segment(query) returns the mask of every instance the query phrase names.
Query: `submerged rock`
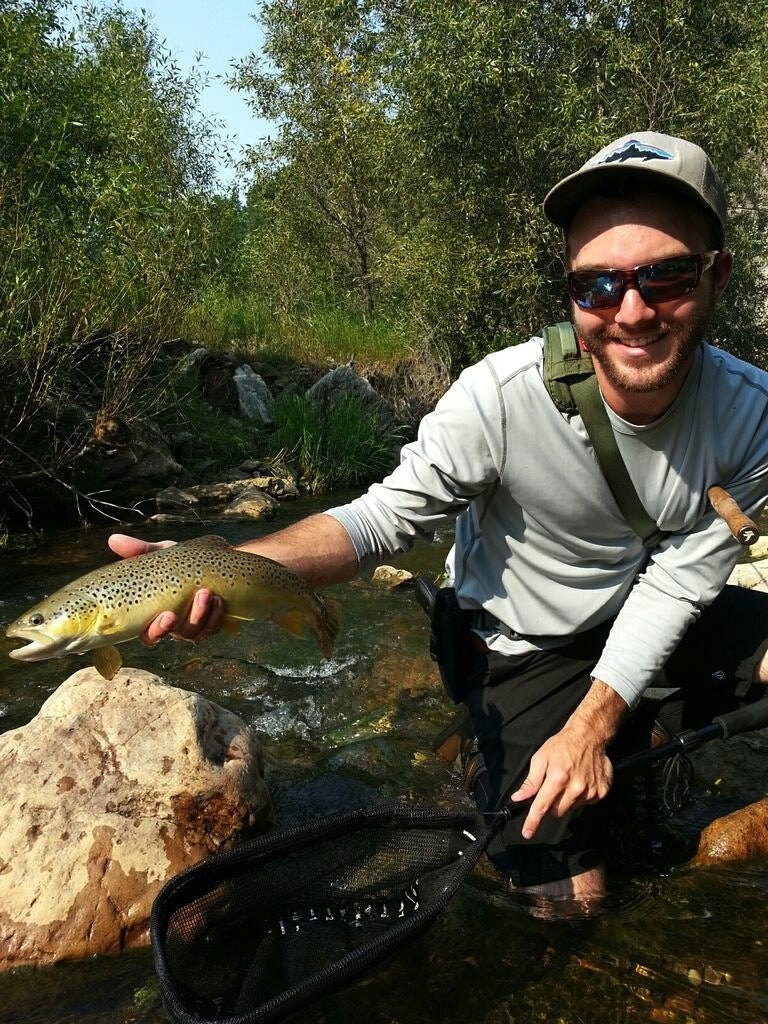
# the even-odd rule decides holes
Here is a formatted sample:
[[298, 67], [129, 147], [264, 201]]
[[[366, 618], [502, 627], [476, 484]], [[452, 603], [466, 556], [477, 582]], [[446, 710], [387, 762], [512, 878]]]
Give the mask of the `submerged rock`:
[[238, 717], [197, 694], [170, 687], [146, 670], [124, 669], [108, 683], [91, 667], [69, 676], [29, 724], [0, 736], [0, 807], [4, 824], [0, 838], [0, 968], [92, 956], [148, 943], [149, 914], [154, 897], [168, 878], [229, 844], [244, 828], [266, 828], [273, 822], [270, 797], [263, 778], [263, 755], [258, 741]]

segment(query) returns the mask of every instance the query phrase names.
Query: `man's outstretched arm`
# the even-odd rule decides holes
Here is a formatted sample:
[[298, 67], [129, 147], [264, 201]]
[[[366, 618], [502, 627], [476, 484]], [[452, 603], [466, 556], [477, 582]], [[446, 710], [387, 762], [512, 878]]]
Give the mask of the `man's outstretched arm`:
[[[309, 517], [273, 534], [241, 544], [240, 548], [281, 562], [302, 577], [313, 587], [351, 580], [358, 570], [358, 559], [350, 538], [343, 526], [333, 517], [321, 513]], [[223, 601], [207, 588], [198, 591], [186, 617], [182, 621], [171, 611], [163, 612], [150, 622], [142, 635], [142, 641], [152, 645], [168, 635], [187, 640], [199, 640], [217, 631], [223, 614]], [[111, 550], [122, 557], [134, 557], [175, 543], [171, 541], [152, 543], [122, 534], [112, 534], [108, 541]]]

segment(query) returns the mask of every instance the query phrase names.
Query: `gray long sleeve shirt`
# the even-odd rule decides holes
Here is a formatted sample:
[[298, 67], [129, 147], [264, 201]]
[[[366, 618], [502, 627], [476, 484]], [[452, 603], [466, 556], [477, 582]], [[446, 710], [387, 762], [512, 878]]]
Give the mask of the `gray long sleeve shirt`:
[[643, 505], [666, 535], [644, 568], [644, 547], [623, 518], [600, 470], [580, 416], [559, 413], [542, 381], [542, 341], [534, 340], [496, 352], [465, 371], [421, 424], [417, 440], [403, 448], [399, 468], [357, 500], [329, 511], [348, 531], [362, 567], [409, 549], [416, 537], [431, 539], [435, 529], [457, 518], [455, 545], [449, 560], [461, 606], [483, 609], [526, 639], [513, 641], [497, 633], [486, 636], [490, 647], [510, 653], [562, 645], [572, 636], [616, 616], [594, 676], [614, 688], [632, 707], [663, 666], [690, 624], [721, 590], [742, 550], [708, 504], [707, 489], [716, 482], [727, 488], [747, 513], [759, 512], [768, 497], [768, 374], [708, 344], [702, 344], [680, 394], [664, 415], [649, 425], [633, 425], [606, 408], [622, 455]]

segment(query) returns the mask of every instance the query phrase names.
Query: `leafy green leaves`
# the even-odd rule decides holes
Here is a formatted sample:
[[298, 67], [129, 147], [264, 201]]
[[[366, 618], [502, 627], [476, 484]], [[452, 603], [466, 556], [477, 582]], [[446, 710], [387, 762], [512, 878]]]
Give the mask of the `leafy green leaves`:
[[540, 209], [546, 190], [614, 137], [650, 128], [691, 138], [707, 148], [719, 168], [732, 203], [732, 244], [737, 254], [737, 272], [714, 327], [718, 341], [765, 364], [768, 345], [763, 271], [768, 255], [766, 153], [768, 142], [768, 29], [764, 0], [709, 0], [518, 0], [515, 4], [493, 0], [273, 0], [262, 6], [269, 60], [243, 62], [236, 79], [260, 113], [278, 120], [277, 137], [251, 155], [256, 175], [251, 201], [265, 212], [263, 224], [251, 237], [255, 286], [285, 308], [334, 299], [360, 309], [393, 310], [451, 345], [455, 368], [491, 348], [519, 341], [566, 313], [560, 240]]

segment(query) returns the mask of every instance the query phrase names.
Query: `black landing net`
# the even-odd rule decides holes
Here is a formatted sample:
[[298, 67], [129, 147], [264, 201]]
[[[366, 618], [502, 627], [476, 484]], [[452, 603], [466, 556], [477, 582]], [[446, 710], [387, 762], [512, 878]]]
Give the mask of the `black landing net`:
[[398, 803], [387, 803], [333, 815], [249, 842], [195, 866], [170, 880], [155, 900], [151, 923], [152, 945], [166, 1013], [174, 1024], [226, 1021], [230, 1024], [259, 1024], [280, 1019], [323, 994], [341, 988], [424, 931], [445, 908], [482, 855], [502, 815], [490, 826], [479, 812], [450, 812]]

